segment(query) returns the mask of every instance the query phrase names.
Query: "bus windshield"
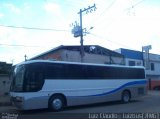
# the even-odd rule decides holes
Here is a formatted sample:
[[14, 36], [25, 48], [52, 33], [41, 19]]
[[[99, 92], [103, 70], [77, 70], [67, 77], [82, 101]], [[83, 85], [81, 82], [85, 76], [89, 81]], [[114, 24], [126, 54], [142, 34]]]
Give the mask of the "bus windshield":
[[11, 86], [11, 91], [16, 92], [32, 92], [39, 91], [41, 89], [44, 82], [44, 77], [43, 73], [44, 75], [42, 68], [43, 70], [42, 66], [29, 64], [27, 65], [21, 65], [17, 66], [14, 70], [13, 76], [13, 80]]
[[22, 92], [23, 91], [23, 87], [24, 77], [25, 69], [24, 65], [20, 65], [22, 66], [16, 66], [13, 73], [13, 79], [11, 87], [11, 90], [17, 92]]

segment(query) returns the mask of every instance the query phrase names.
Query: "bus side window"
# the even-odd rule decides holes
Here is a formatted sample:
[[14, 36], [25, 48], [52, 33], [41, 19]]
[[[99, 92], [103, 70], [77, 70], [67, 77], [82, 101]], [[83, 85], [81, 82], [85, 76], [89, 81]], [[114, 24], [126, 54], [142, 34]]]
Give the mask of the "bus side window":
[[26, 81], [24, 85], [25, 85], [25, 91], [36, 91], [40, 90], [44, 82], [44, 76], [42, 71], [38, 69], [42, 69], [38, 67], [36, 68], [33, 66], [29, 68], [28, 69], [26, 72], [25, 77], [25, 81]]
[[70, 79], [85, 79], [85, 71], [83, 67], [84, 66], [72, 64], [71, 65], [65, 64], [64, 67], [65, 68], [64, 75], [65, 77], [63, 78]]

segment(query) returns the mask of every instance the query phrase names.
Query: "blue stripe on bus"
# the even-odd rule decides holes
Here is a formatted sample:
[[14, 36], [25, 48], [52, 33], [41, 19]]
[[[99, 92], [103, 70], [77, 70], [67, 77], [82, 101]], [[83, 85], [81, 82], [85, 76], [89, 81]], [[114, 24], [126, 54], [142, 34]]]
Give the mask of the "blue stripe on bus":
[[81, 96], [79, 97], [83, 97], [94, 96], [102, 96], [114, 93], [124, 88], [125, 87], [133, 85], [138, 85], [145, 84], [148, 82], [145, 80], [143, 81], [137, 81], [129, 82], [115, 89], [105, 93], [93, 95]]

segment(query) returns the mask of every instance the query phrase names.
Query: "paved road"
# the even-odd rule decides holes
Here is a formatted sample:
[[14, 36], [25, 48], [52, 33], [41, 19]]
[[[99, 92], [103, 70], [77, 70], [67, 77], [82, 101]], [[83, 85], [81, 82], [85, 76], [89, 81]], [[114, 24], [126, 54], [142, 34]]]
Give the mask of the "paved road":
[[[151, 91], [153, 92], [149, 92], [148, 95], [138, 100], [131, 101], [130, 103], [124, 104], [123, 104], [119, 102], [111, 102], [99, 104], [89, 105], [85, 106], [71, 107], [67, 108], [63, 111], [58, 113], [52, 112], [46, 109], [40, 110], [23, 111], [19, 111], [17, 110], [13, 107], [0, 107], [1, 117], [3, 117], [10, 114], [10, 116], [14, 116], [16, 118], [17, 115], [18, 119], [28, 119], [32, 118], [43, 119], [57, 118], [60, 117], [69, 119], [73, 119], [77, 118], [81, 119], [83, 118], [92, 119], [96, 119], [96, 114], [99, 116], [100, 113], [139, 113], [152, 113], [150, 112], [157, 114], [159, 111], [160, 113], [160, 92], [158, 91]], [[86, 113], [84, 114], [79, 114], [81, 113]], [[154, 117], [154, 115], [150, 115], [153, 117]], [[100, 118], [103, 119], [105, 118]]]

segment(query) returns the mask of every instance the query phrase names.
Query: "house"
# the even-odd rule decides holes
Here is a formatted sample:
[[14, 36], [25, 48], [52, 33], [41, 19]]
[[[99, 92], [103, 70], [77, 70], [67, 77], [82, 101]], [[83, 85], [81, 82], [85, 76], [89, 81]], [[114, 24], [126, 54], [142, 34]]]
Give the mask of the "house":
[[[113, 64], [124, 65], [124, 56], [121, 54], [114, 51], [112, 51], [103, 47], [96, 45], [85, 45], [84, 48], [84, 55], [83, 62], [88, 63], [92, 63], [109, 64]], [[31, 60], [43, 59], [44, 60], [57, 60], [62, 61], [77, 62], [81, 62], [81, 57], [80, 48], [82, 47], [78, 46], [65, 46], [61, 45], [61, 46], [54, 48], [48, 51], [38, 55], [30, 59]]]
[[10, 86], [11, 82], [10, 77], [12, 66], [12, 64], [9, 64], [5, 62], [0, 62], [0, 95], [7, 94], [9, 91]]
[[130, 50], [128, 49], [121, 48], [115, 51], [117, 51], [117, 52], [125, 56], [125, 65], [130, 66], [143, 66], [143, 53], [139, 51]]
[[148, 80], [149, 85], [148, 83], [148, 85], [150, 89], [160, 89], [160, 55], [156, 54], [153, 54], [149, 53], [148, 57], [145, 52], [132, 50], [121, 48], [117, 50], [115, 50], [119, 53], [120, 53], [125, 56], [125, 64], [128, 66], [144, 66], [146, 71], [146, 77]]

